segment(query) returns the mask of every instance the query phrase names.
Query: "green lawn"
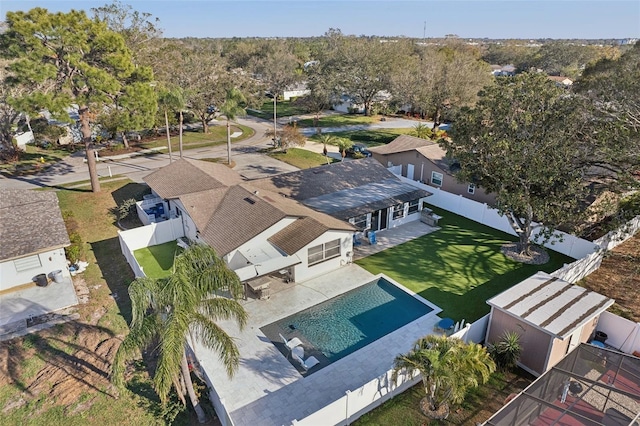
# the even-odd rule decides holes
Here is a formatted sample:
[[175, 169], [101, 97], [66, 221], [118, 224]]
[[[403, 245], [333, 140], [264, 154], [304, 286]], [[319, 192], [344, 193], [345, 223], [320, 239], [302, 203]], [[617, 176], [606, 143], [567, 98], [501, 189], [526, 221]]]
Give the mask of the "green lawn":
[[516, 241], [514, 237], [449, 212], [434, 208], [432, 209], [443, 217], [439, 223], [442, 229], [411, 241], [357, 261], [355, 262], [373, 274], [384, 273], [443, 309], [441, 316], [450, 317], [457, 321], [464, 319], [471, 323], [489, 312], [489, 307], [485, 301], [539, 271], [551, 272], [572, 261], [570, 257], [548, 250], [551, 260], [543, 265], [527, 265], [510, 260], [500, 252], [501, 244], [510, 241]]
[[[183, 149], [187, 150], [220, 145], [227, 143], [226, 123], [220, 123], [209, 127], [209, 133], [205, 134], [201, 131], [187, 131], [183, 132]], [[166, 147], [167, 143], [166, 134], [155, 138], [142, 141], [139, 146], [145, 149], [160, 147]], [[255, 134], [253, 129], [242, 125], [232, 124], [231, 128], [231, 132], [241, 131], [244, 133], [240, 136], [232, 139], [232, 144], [245, 139]], [[178, 152], [179, 148], [179, 137], [176, 135], [171, 135], [172, 152]]]
[[[277, 101], [276, 110], [277, 117], [285, 117], [306, 114], [305, 110], [296, 106], [290, 101]], [[269, 120], [273, 120], [273, 100], [271, 99], [264, 102], [260, 109], [261, 110], [247, 110], [247, 114]]]
[[[399, 128], [395, 129], [380, 129], [362, 130], [338, 132], [332, 132], [331, 135], [351, 140], [354, 144], [356, 143], [363, 144], [370, 147], [387, 144], [402, 134], [407, 134], [414, 129], [409, 128]], [[316, 141], [320, 140], [319, 135], [312, 135], [309, 139]]]
[[180, 249], [177, 245], [176, 241], [172, 241], [158, 245], [142, 248], [134, 251], [134, 256], [138, 262], [143, 268], [145, 275], [151, 278], [162, 278], [170, 275], [176, 253], [179, 253]]
[[[333, 115], [325, 116], [320, 118], [317, 124], [317, 127], [336, 127], [352, 125], [372, 124], [380, 121], [380, 116], [367, 116], [360, 114], [335, 114]], [[314, 123], [312, 118], [308, 119], [304, 119], [297, 122], [298, 126], [303, 127], [314, 127]]]
[[287, 163], [301, 169], [305, 169], [327, 164], [327, 159], [330, 163], [338, 161], [330, 157], [326, 157], [321, 154], [298, 148], [289, 148], [286, 153], [282, 152], [277, 152], [275, 151], [268, 154], [271, 157]]

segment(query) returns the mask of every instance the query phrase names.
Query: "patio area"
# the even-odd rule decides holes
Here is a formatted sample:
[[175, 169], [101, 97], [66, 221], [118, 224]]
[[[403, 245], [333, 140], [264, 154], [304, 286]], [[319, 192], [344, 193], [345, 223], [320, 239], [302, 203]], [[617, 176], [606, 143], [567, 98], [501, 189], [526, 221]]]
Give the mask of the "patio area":
[[45, 287], [40, 287], [35, 285], [11, 292], [0, 294], [0, 334], [11, 333], [24, 329], [27, 325], [27, 321], [38, 316], [64, 309], [79, 304], [72, 280], [67, 271], [63, 276], [62, 282], [58, 283], [52, 281]]
[[359, 350], [327, 366], [317, 373], [303, 377], [291, 363], [261, 331], [261, 327], [339, 295], [373, 280], [374, 275], [355, 265], [351, 264], [317, 278], [301, 283], [281, 283], [274, 288], [268, 301], [251, 298], [241, 302], [249, 314], [249, 322], [242, 332], [232, 323], [225, 322], [220, 324], [229, 334], [235, 338], [242, 356], [240, 367], [232, 380], [228, 378], [216, 355], [197, 345], [195, 349], [198, 361], [210, 379], [217, 395], [222, 399], [234, 424], [286, 425], [297, 419], [301, 419], [345, 395], [346, 390], [354, 390], [372, 380], [384, 376], [391, 366], [396, 355], [408, 350], [416, 339], [432, 332], [440, 317], [434, 311], [392, 332]]
[[380, 231], [376, 231], [377, 244], [370, 244], [367, 240], [363, 238], [360, 245], [354, 245], [354, 261], [380, 252], [390, 248], [439, 230], [439, 226], [430, 226], [420, 221], [412, 221], [397, 227]]

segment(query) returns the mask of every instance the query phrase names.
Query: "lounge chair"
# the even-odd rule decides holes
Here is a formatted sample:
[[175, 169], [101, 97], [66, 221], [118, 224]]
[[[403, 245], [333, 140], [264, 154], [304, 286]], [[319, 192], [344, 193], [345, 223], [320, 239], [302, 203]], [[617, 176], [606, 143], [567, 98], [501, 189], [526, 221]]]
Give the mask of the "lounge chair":
[[309, 356], [306, 360], [304, 360], [299, 356], [295, 353], [292, 353], [292, 355], [293, 359], [297, 361], [301, 365], [304, 370], [308, 370], [319, 364], [319, 363], [318, 359], [313, 356]]
[[295, 337], [289, 340], [286, 339], [283, 335], [279, 333], [279, 335], [281, 338], [286, 347], [291, 351], [294, 347], [299, 346], [303, 344], [301, 340], [299, 338]]

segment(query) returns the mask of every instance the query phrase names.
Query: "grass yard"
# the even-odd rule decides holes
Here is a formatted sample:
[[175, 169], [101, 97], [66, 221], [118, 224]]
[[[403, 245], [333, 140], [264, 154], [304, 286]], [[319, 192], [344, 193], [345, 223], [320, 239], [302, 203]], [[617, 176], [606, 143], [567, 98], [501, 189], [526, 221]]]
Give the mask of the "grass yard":
[[574, 259], [549, 250], [550, 261], [543, 265], [528, 265], [516, 262], [505, 257], [500, 250], [503, 243], [517, 240], [514, 237], [449, 212], [430, 206], [435, 212], [443, 217], [439, 223], [442, 229], [403, 244], [359, 260], [355, 262], [373, 274], [384, 273], [443, 309], [441, 317], [450, 317], [457, 321], [464, 319], [469, 322], [475, 321], [489, 312], [490, 308], [485, 301], [539, 271], [552, 272]]
[[500, 373], [493, 374], [488, 382], [469, 392], [460, 407], [453, 409], [447, 420], [441, 422], [430, 420], [422, 414], [419, 408], [419, 403], [426, 393], [421, 382], [401, 394], [388, 401], [378, 408], [368, 413], [352, 424], [356, 426], [384, 426], [388, 425], [407, 426], [420, 426], [431, 424], [475, 425], [480, 424], [487, 420], [502, 407], [505, 400], [511, 393], [518, 393], [528, 386], [535, 378], [523, 370], [519, 369], [514, 372]]
[[[334, 114], [320, 117], [316, 127], [338, 127], [352, 125], [372, 124], [380, 121], [380, 116], [367, 116], [360, 114]], [[314, 127], [314, 120], [310, 118], [297, 121], [297, 125], [301, 127]]]
[[[387, 144], [402, 134], [407, 134], [414, 129], [408, 128], [398, 128], [396, 129], [380, 129], [362, 130], [338, 132], [332, 132], [331, 135], [351, 140], [355, 144], [363, 144], [370, 147]], [[320, 142], [320, 137], [317, 135], [313, 135], [309, 139]]]
[[181, 252], [175, 240], [163, 244], [142, 248], [134, 251], [134, 255], [139, 264], [141, 265], [146, 275], [151, 278], [162, 278], [170, 275], [173, 265], [175, 256]]
[[305, 169], [327, 164], [327, 159], [330, 163], [338, 161], [330, 157], [326, 157], [321, 154], [298, 148], [289, 148], [286, 153], [274, 151], [268, 154], [271, 157], [289, 164], [301, 169]]
[[[214, 125], [210, 125], [208, 134], [198, 131], [183, 131], [183, 149], [185, 150], [222, 145], [227, 143], [226, 122], [221, 121]], [[142, 149], [146, 149], [162, 147], [167, 147], [167, 142], [166, 135], [162, 135], [154, 138], [144, 140], [139, 143], [132, 143], [132, 145], [137, 146]], [[253, 129], [237, 124], [232, 124], [231, 129], [231, 133], [240, 131], [244, 134], [236, 138], [232, 138], [232, 144], [246, 139], [254, 134]], [[172, 134], [171, 139], [172, 152], [179, 152], [179, 137]]]
[[[295, 105], [290, 101], [277, 101], [276, 110], [277, 117], [285, 117], [306, 114], [305, 110]], [[260, 110], [251, 109], [247, 110], [247, 114], [267, 120], [273, 120], [273, 100], [271, 99], [264, 102], [260, 108]]]

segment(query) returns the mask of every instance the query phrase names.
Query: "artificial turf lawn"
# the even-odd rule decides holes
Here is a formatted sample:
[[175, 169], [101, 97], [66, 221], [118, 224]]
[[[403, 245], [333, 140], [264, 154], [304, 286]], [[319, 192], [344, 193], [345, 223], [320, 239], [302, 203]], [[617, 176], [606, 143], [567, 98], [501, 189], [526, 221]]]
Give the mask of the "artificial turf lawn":
[[134, 251], [134, 255], [139, 264], [141, 265], [146, 276], [152, 278], [162, 278], [168, 276], [171, 272], [175, 255], [178, 254], [179, 248], [175, 240], [166, 243], [139, 249]]
[[464, 319], [469, 322], [473, 322], [488, 313], [490, 309], [487, 300], [539, 271], [553, 272], [574, 259], [547, 249], [550, 256], [550, 261], [543, 265], [528, 265], [510, 260], [499, 251], [505, 242], [516, 241], [515, 237], [444, 210], [430, 206], [435, 212], [444, 217], [438, 222], [441, 229], [421, 237], [359, 260], [356, 263], [373, 274], [383, 273], [442, 308], [441, 317], [450, 317], [457, 321]]

